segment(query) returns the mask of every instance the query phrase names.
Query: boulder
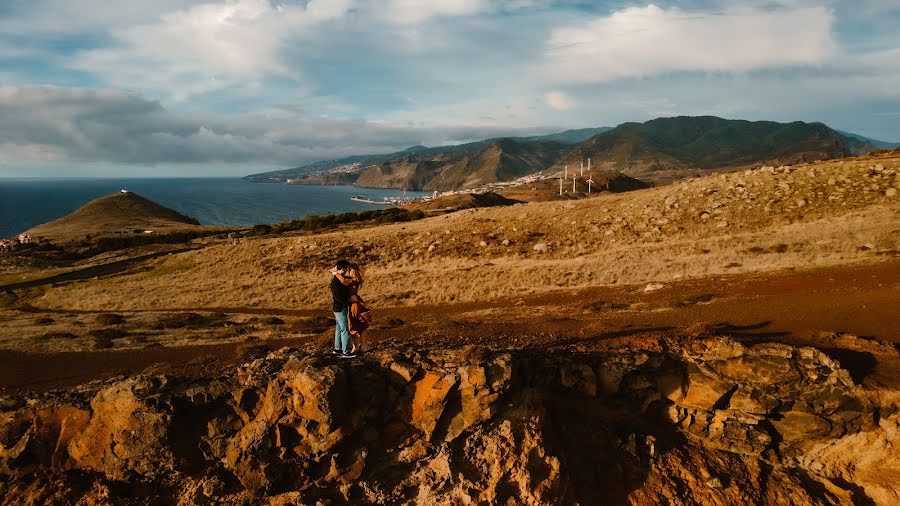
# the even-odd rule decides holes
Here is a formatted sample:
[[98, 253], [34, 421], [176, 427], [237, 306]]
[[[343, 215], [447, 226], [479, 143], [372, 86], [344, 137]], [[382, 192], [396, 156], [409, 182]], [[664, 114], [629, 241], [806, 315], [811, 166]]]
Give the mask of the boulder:
[[90, 402], [91, 412], [90, 421], [81, 433], [73, 437], [68, 445], [68, 452], [77, 467], [101, 472], [111, 479], [121, 481], [130, 481], [134, 475], [147, 479], [152, 479], [174, 472], [175, 458], [168, 442], [172, 417], [171, 406], [167, 404], [165, 390], [167, 379], [161, 376], [145, 376], [141, 375], [116, 383], [98, 392]]
[[457, 382], [456, 376], [452, 374], [441, 374], [436, 372], [426, 371], [419, 379], [409, 384], [412, 399], [408, 422], [413, 426], [422, 431], [426, 439], [430, 440], [437, 426], [438, 421], [443, 413], [448, 394]]
[[710, 410], [726, 396], [733, 388], [733, 384], [725, 382], [697, 365], [692, 364], [688, 366], [687, 377], [688, 386], [684, 397], [678, 401], [678, 404], [684, 407], [703, 410]]

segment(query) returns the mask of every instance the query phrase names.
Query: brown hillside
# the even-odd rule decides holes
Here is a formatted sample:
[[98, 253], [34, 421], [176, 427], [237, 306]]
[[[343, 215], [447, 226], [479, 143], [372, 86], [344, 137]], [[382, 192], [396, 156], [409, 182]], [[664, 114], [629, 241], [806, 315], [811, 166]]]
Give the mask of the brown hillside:
[[484, 207], [505, 206], [520, 203], [520, 201], [507, 198], [497, 193], [491, 192], [477, 194], [470, 194], [466, 193], [443, 196], [423, 202], [417, 202], [404, 206], [405, 209], [414, 210], [421, 210], [427, 212], [447, 212], [465, 209]]
[[[414, 222], [374, 227], [354, 236], [338, 231], [307, 237], [248, 241], [236, 247], [222, 246], [167, 257], [147, 273], [49, 289], [41, 300], [50, 307], [130, 309], [166, 308], [177, 302], [192, 306], [317, 307], [322, 304], [322, 275], [337, 257], [352, 257], [368, 268], [367, 295], [376, 306], [438, 303], [474, 300], [604, 284], [642, 283], [732, 273], [767, 271], [790, 267], [811, 268], [890, 258], [900, 247], [896, 230], [900, 212], [899, 157], [842, 160], [809, 165], [711, 176], [660, 187], [593, 198], [468, 210]], [[422, 289], [440, 283], [441, 290]], [[223, 291], [222, 286], [243, 288]]]
[[155, 232], [195, 228], [199, 226], [198, 221], [131, 192], [120, 192], [92, 200], [68, 216], [37, 226], [27, 232], [32, 235], [50, 239], [55, 242], [63, 242], [81, 239], [88, 235], [111, 234], [127, 230], [151, 230]]
[[563, 143], [536, 141], [520, 141], [509, 139], [499, 139], [474, 152], [462, 151], [451, 151], [434, 154], [412, 154], [367, 167], [360, 172], [354, 184], [361, 187], [419, 189], [442, 191], [477, 188], [491, 183], [507, 181], [545, 169], [554, 163], [571, 146]]
[[648, 188], [652, 185], [645, 182], [617, 172], [602, 172], [598, 174], [595, 170], [591, 177], [593, 182], [589, 188], [584, 179], [578, 179], [573, 193], [571, 179], [563, 184], [562, 195], [560, 195], [560, 185], [558, 179], [548, 179], [507, 187], [497, 191], [503, 196], [514, 200], [529, 202], [536, 202], [556, 200], [578, 199], [602, 195], [607, 192], [618, 193]]
[[[472, 209], [421, 220], [356, 229], [206, 242], [193, 249], [143, 260], [126, 271], [0, 293], [0, 504], [597, 504], [625, 505], [688, 504], [892, 505], [900, 502], [900, 372], [898, 301], [900, 297], [900, 155], [886, 155], [734, 172], [594, 198]], [[328, 271], [338, 257], [360, 262], [367, 280], [360, 293], [377, 315], [356, 358], [332, 356], [333, 328]]]

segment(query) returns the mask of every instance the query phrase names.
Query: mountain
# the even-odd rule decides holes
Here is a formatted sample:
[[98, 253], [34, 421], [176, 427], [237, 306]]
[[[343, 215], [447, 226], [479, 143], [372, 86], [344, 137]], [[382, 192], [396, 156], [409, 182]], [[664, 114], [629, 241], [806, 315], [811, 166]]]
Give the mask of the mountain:
[[28, 231], [30, 235], [49, 239], [55, 242], [62, 242], [81, 239], [88, 235], [130, 233], [137, 231], [151, 230], [155, 232], [189, 229], [199, 226], [199, 221], [160, 205], [134, 193], [124, 191], [98, 198], [89, 202], [74, 212], [62, 218], [38, 226]]
[[845, 137], [849, 137], [863, 142], [867, 142], [872, 144], [880, 149], [887, 150], [891, 150], [900, 147], [900, 143], [890, 142], [872, 139], [861, 135], [843, 131], [839, 130], [835, 130]]
[[[403, 188], [417, 190], [451, 190], [475, 188], [491, 183], [511, 180], [540, 171], [549, 166], [572, 147], [568, 144], [545, 141], [524, 141], [509, 139], [498, 139], [485, 144], [476, 151], [458, 150], [435, 152], [431, 150], [423, 151], [362, 168], [355, 177], [350, 174], [342, 176], [343, 180], [362, 187], [385, 188]], [[327, 183], [338, 177], [335, 173], [321, 176], [313, 176], [308, 179], [312, 184]]]
[[591, 159], [593, 166], [602, 169], [616, 170], [641, 179], [673, 179], [700, 170], [745, 166], [764, 163], [773, 164], [786, 164], [862, 154], [877, 148], [873, 144], [843, 135], [821, 123], [792, 122], [787, 124], [765, 121], [729, 120], [711, 116], [691, 117], [658, 118], [644, 123], [625, 123], [609, 131], [597, 135], [580, 144], [557, 162], [553, 169], [562, 170], [566, 164], [571, 168], [577, 168], [583, 160]]
[[[328, 172], [329, 175], [321, 177], [323, 184], [347, 184], [348, 176], [331, 175], [355, 171], [362, 167], [400, 159], [411, 154], [436, 156], [444, 154], [451, 156], [474, 153], [491, 144], [504, 138], [491, 138], [462, 144], [433, 147], [429, 148], [421, 145], [413, 146], [398, 152], [370, 155], [355, 155], [335, 160], [321, 161], [299, 167], [248, 175], [244, 179], [257, 182], [285, 182], [289, 180], [305, 178], [315, 175], [320, 176]], [[597, 134], [611, 130], [611, 126], [594, 128], [573, 129], [544, 135], [505, 138], [520, 141], [548, 141], [574, 145], [584, 141]]]
[[537, 140], [561, 142], [571, 144], [577, 144], [585, 141], [594, 136], [613, 129], [612, 127], [599, 127], [593, 128], [573, 129], [546, 135], [520, 138], [526, 140]]
[[728, 120], [711, 116], [658, 118], [644, 123], [625, 123], [613, 128], [602, 127], [572, 130], [532, 137], [489, 139], [459, 145], [435, 147], [414, 146], [402, 151], [388, 154], [357, 156], [290, 169], [247, 176], [248, 181], [289, 182], [298, 184], [355, 185], [367, 187], [430, 190], [454, 190], [472, 188], [499, 181], [508, 181], [543, 170], [562, 171], [566, 165], [576, 170], [590, 159], [595, 169], [623, 173], [633, 177], [659, 182], [697, 175], [702, 171], [760, 164], [785, 164], [863, 154], [888, 144], [855, 135], [838, 132], [821, 123]]

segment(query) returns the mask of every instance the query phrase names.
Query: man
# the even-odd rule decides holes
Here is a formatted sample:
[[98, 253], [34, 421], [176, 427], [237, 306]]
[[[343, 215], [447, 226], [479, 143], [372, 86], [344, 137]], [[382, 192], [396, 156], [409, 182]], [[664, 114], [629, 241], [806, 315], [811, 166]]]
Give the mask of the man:
[[350, 263], [346, 260], [339, 260], [336, 264], [331, 276], [331, 290], [333, 297], [333, 310], [336, 322], [335, 331], [335, 340], [333, 353], [342, 358], [354, 358], [356, 355], [350, 352], [350, 335], [348, 327], [348, 308], [350, 303], [351, 295], [350, 287], [341, 282], [337, 276], [339, 274], [345, 277], [349, 277]]

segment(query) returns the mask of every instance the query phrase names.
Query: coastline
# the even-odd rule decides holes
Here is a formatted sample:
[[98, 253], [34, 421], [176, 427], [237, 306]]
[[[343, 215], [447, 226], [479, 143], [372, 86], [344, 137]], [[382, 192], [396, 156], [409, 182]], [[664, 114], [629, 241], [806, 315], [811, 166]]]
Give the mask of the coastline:
[[[66, 216], [93, 199], [126, 189], [198, 220], [202, 225], [223, 226], [247, 226], [259, 224], [270, 224], [316, 214], [334, 214], [372, 209], [374, 205], [351, 201], [349, 196], [360, 195], [372, 200], [403, 196], [403, 190], [367, 189], [350, 186], [321, 186], [272, 184], [264, 185], [238, 178], [130, 178], [114, 179], [102, 178], [30, 179], [0, 178], [0, 237], [12, 236], [41, 224]], [[408, 196], [422, 196], [426, 192], [406, 192]]]

